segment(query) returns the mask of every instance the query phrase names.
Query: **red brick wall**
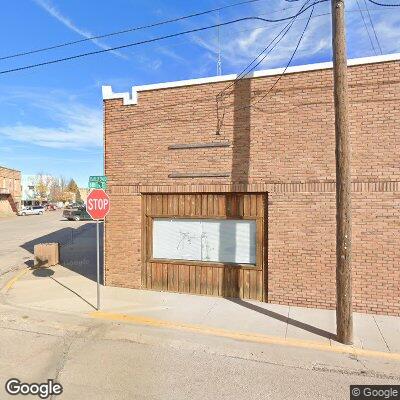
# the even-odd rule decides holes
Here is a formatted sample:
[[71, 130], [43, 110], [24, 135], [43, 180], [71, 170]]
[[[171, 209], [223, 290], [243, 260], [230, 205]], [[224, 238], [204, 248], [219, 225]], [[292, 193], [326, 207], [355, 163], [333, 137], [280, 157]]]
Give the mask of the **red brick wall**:
[[141, 222], [141, 201], [140, 196], [123, 196], [111, 194], [110, 199], [111, 206], [109, 214], [106, 219], [105, 236], [105, 284], [126, 287], [140, 287], [141, 281]]
[[[270, 203], [268, 215], [269, 239], [268, 301], [275, 303], [326, 308], [335, 308], [335, 194], [327, 193], [271, 193], [269, 197]], [[400, 274], [400, 240], [399, 236], [400, 218], [400, 192], [354, 192], [353, 197], [353, 291], [354, 308], [359, 311], [398, 315], [400, 308], [399, 290]]]
[[[189, 86], [140, 92], [137, 105], [124, 106], [121, 99], [105, 100], [105, 163], [113, 204], [106, 226], [106, 283], [140, 288], [140, 192], [187, 192], [244, 190], [269, 192], [268, 300], [272, 302], [332, 308], [335, 302], [335, 282], [334, 123], [331, 69], [285, 75], [267, 98], [257, 102], [269, 89], [278, 77], [249, 78], [233, 85], [232, 90], [216, 108], [216, 96], [229, 82]], [[400, 121], [400, 62], [386, 62], [349, 68], [353, 198], [354, 298], [356, 310], [399, 315], [400, 215], [400, 169], [398, 158], [400, 147], [399, 131]], [[169, 150], [168, 145], [185, 143], [216, 142], [228, 140], [232, 144], [228, 148]], [[198, 178], [172, 179], [167, 176], [173, 172], [228, 172], [231, 178]], [[219, 126], [221, 135], [215, 135]]]
[[20, 207], [21, 201], [21, 172], [19, 171], [0, 166], [0, 190], [1, 200], [0, 211], [0, 215], [7, 215], [15, 213]]
[[335, 306], [335, 200], [335, 193], [269, 193], [268, 223], [268, 261], [268, 302], [305, 306], [315, 306], [321, 308], [331, 308]]

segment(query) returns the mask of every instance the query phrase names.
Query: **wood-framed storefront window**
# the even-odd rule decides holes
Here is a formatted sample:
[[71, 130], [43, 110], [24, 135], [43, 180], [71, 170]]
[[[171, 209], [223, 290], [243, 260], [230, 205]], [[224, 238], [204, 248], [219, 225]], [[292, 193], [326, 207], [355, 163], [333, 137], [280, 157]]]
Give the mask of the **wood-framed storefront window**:
[[[148, 289], [229, 297], [237, 297], [266, 300], [266, 260], [267, 256], [266, 233], [266, 219], [267, 197], [266, 193], [220, 193], [188, 194], [167, 193], [163, 194], [142, 194], [142, 286]], [[181, 241], [186, 240], [186, 249], [168, 249], [168, 239], [175, 248], [181, 246]], [[233, 235], [222, 232], [233, 228], [237, 232]], [[162, 237], [166, 237], [166, 243], [162, 242]], [[182, 236], [182, 226], [185, 232]]]

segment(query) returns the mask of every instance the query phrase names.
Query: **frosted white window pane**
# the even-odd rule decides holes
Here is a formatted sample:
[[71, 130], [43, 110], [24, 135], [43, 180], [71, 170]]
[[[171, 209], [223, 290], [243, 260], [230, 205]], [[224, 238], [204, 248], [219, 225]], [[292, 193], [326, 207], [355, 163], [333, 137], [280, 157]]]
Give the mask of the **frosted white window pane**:
[[153, 258], [176, 259], [219, 262], [251, 264], [255, 264], [256, 260], [256, 221], [252, 220], [224, 220], [202, 219], [160, 219], [154, 219], [153, 226]]
[[153, 258], [175, 259], [196, 260], [201, 260], [201, 221], [197, 220], [177, 219], [155, 219], [153, 223]]

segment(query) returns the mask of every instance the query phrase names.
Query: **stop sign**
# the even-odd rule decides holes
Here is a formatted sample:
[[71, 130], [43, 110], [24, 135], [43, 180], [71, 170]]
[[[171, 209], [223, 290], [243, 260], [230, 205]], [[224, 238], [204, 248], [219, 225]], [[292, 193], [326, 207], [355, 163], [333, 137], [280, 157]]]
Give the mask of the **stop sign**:
[[109, 211], [110, 205], [110, 201], [109, 197], [104, 190], [100, 189], [95, 189], [88, 194], [87, 201], [87, 211], [91, 217], [95, 220], [102, 219], [106, 216]]

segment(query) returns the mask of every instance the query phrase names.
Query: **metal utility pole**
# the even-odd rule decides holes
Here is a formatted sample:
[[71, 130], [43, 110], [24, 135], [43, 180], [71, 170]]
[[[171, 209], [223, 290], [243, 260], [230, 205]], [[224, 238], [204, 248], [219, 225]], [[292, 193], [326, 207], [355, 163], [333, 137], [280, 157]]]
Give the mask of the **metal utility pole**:
[[220, 35], [220, 25], [219, 27], [220, 21], [220, 14], [218, 10], [217, 19], [218, 26], [217, 29], [217, 36], [218, 50], [217, 69], [217, 76], [221, 76], [222, 74], [222, 67], [221, 54]]
[[334, 92], [335, 118], [335, 144], [336, 166], [336, 279], [337, 295], [336, 304], [337, 338], [339, 342], [346, 344], [353, 344], [352, 291], [351, 254], [352, 250], [351, 201], [350, 141], [349, 132], [348, 109], [347, 60], [346, 47], [345, 18], [345, 0], [332, 0], [332, 36], [333, 58]]
[[99, 312], [100, 308], [100, 258], [99, 239], [99, 221], [97, 218], [96, 223], [96, 237], [97, 243], [96, 247], [97, 259], [97, 267], [96, 271], [97, 275], [97, 309]]

